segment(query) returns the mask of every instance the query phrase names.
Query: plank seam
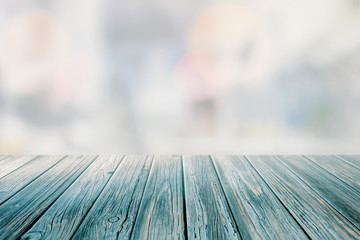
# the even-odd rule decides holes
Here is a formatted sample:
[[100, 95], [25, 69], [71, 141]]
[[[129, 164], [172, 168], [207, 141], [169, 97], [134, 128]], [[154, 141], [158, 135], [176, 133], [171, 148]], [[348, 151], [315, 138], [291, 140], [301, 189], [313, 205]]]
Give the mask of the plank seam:
[[243, 236], [242, 236], [237, 223], [234, 216], [227, 197], [222, 184], [217, 171], [213, 161], [213, 159], [211, 155], [208, 155], [210, 159], [211, 164], [214, 170], [216, 176], [219, 182], [220, 188], [223, 193], [224, 197], [230, 213], [232, 219], [235, 224], [237, 230], [241, 239], [243, 239]]
[[255, 167], [248, 158], [248, 157], [244, 155], [243, 157], [248, 161], [251, 166], [264, 182], [266, 185], [274, 195], [276, 198], [284, 208], [294, 220], [298, 225], [300, 228], [308, 238], [308, 239], [312, 239], [308, 233], [307, 233], [303, 227], [297, 220], [285, 205], [280, 199], [276, 193], [273, 190], [270, 186], [265, 180]]
[[113, 171], [113, 173], [106, 182], [96, 198], [95, 199], [81, 220], [78, 224], [75, 230], [71, 236], [70, 235], [70, 239], [74, 239], [73, 238], [76, 233], [87, 216], [100, 196], [111, 179], [113, 178], [114, 174], [122, 162], [125, 157], [125, 155], [124, 154], [118, 164]]
[[[15, 169], [5, 175], [1, 177], [0, 178], [1, 179], [12, 173], [18, 169], [26, 165], [40, 157], [40, 155], [38, 155], [36, 156], [29, 161], [24, 164], [19, 166]], [[5, 157], [7, 158], [10, 156]]]
[[[144, 197], [144, 194], [147, 187], [149, 178], [151, 173], [153, 170], [153, 168], [152, 168], [155, 156], [152, 156], [151, 164], [149, 170], [149, 172], [146, 179], [146, 182], [143, 189], [141, 198], [138, 209], [136, 210], [136, 214], [129, 236], [129, 240], [130, 238], [131, 240], [135, 225], [136, 224], [139, 213], [140, 208], [141, 208]], [[146, 164], [146, 160], [145, 159], [144, 165]], [[148, 155], [146, 159], [148, 159], [149, 156]], [[136, 186], [135, 187], [136, 189]]]
[[360, 170], [360, 168], [347, 160], [344, 158], [338, 155], [334, 155], [335, 157], [343, 161], [344, 162], [345, 162], [354, 167], [355, 167], [355, 168]]
[[[7, 201], [11, 198], [15, 196], [16, 194], [29, 185], [40, 177], [56, 165], [68, 156], [68, 155], [63, 156], [65, 157], [60, 158], [60, 160], [55, 163], [50, 167], [43, 172], [28, 183], [14, 193], [2, 202], [0, 202], [0, 205], [4, 204]], [[18, 169], [24, 166], [26, 165], [24, 165], [18, 168]]]
[[274, 156], [275, 158], [279, 162], [288, 169], [301, 181], [318, 195], [322, 199], [327, 203], [337, 212], [342, 216], [352, 225], [357, 229], [360, 230], [353, 222], [344, 215], [332, 204], [317, 191], [314, 189], [306, 182], [299, 176], [290, 168], [284, 164], [278, 156]]
[[[50, 209], [52, 205], [56, 202], [69, 187], [81, 176], [84, 172], [95, 160], [98, 156], [96, 156], [84, 170], [73, 180], [69, 186], [64, 189], [61, 193], [48, 207], [44, 209], [40, 215], [35, 219], [33, 220], [31, 224], [29, 224], [26, 228], [21, 231], [17, 237], [17, 239], [19, 238], [25, 233], [32, 228], [41, 217], [46, 213], [48, 209]], [[74, 172], [73, 174], [75, 174]]]
[[337, 179], [341, 182], [342, 182], [348, 186], [352, 189], [355, 190], [355, 191], [360, 193], [358, 189], [355, 188], [345, 181], [341, 179], [329, 171], [324, 167], [323, 167], [314, 161], [310, 158], [305, 155], [300, 155], [303, 157], [306, 159], [307, 159], [312, 162], [316, 165], [323, 169], [325, 171], [332, 175], [333, 177]]
[[183, 189], [182, 187], [183, 203], [183, 211], [184, 225], [184, 229], [185, 239], [187, 240], [188, 239], [187, 222], [187, 217], [186, 210], [187, 210], [186, 206], [185, 183], [185, 176], [184, 168], [183, 155], [180, 155], [181, 161], [182, 177], [182, 181]]

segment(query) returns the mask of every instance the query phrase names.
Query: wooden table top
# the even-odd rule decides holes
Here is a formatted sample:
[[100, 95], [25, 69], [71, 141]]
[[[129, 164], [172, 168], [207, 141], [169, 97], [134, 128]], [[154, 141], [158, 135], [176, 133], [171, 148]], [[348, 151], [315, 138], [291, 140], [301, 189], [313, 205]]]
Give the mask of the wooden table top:
[[207, 156], [187, 155], [153, 156], [140, 155], [60, 156], [2, 156], [0, 158], [0, 239], [184, 239], [356, 239], [360, 239], [360, 155], [354, 156]]

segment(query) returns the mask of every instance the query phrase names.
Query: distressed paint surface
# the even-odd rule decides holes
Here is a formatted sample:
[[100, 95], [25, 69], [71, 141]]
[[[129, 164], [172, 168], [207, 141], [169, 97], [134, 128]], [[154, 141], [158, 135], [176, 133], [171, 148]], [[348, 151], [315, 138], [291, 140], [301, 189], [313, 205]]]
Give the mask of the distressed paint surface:
[[241, 156], [209, 156], [189, 155], [149, 156], [145, 155], [55, 156], [12, 156], [0, 155], [0, 239], [254, 239], [360, 239], [359, 222], [360, 191], [359, 176], [360, 156]]

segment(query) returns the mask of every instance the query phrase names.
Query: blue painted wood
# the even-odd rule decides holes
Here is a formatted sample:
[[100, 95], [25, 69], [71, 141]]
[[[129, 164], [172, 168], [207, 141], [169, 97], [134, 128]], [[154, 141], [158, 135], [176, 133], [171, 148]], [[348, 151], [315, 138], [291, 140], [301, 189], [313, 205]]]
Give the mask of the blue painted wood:
[[241, 239], [239, 232], [233, 217], [215, 170], [209, 156], [184, 156], [184, 175], [185, 191], [186, 207], [187, 227], [188, 239]]
[[0, 173], [0, 178], [4, 177], [5, 176], [13, 171], [36, 158], [36, 156], [22, 156], [18, 155], [20, 156], [8, 156], [2, 159], [0, 163], [1, 164]]
[[[329, 203], [310, 187], [300, 178], [296, 175], [276, 158], [272, 156], [249, 156], [248, 158], [251, 163], [275, 193], [287, 209], [312, 239], [360, 239], [360, 231], [340, 213]], [[324, 184], [328, 184], [328, 182], [324, 182]]]
[[42, 175], [24, 188], [7, 201], [0, 205], [0, 239], [14, 239], [20, 237], [21, 234], [38, 219], [47, 208], [53, 204], [56, 200], [81, 174], [91, 163], [94, 160], [95, 156], [71, 156], [65, 158], [58, 164]]
[[62, 159], [63, 156], [0, 156], [0, 239], [88, 239], [308, 239], [360, 239], [359, 222], [359, 212], [360, 200], [358, 188], [360, 156], [310, 156], [306, 157], [245, 156], [160, 156], [128, 155], [121, 160], [121, 155], [109, 156], [68, 156]]
[[360, 193], [360, 168], [356, 168], [351, 164], [347, 162], [342, 160], [335, 156], [328, 156], [330, 155], [325, 156], [321, 155], [322, 156], [316, 155], [318, 156], [304, 156], [321, 167], [332, 174], [333, 175]]
[[230, 207], [239, 228], [242, 239], [307, 239], [307, 236], [291, 215], [277, 198], [261, 177], [243, 156], [224, 156], [220, 157], [214, 156], [213, 160], [226, 196], [229, 202]]
[[350, 163], [354, 166], [358, 168], [360, 168], [360, 155], [339, 155], [338, 157], [346, 162]]
[[123, 156], [98, 156], [95, 160], [56, 201], [42, 216], [20, 239], [62, 239], [60, 240], [70, 239], [75, 232], [78, 226], [89, 210], [118, 166]]
[[185, 239], [184, 222], [184, 203], [182, 179], [182, 167], [181, 156], [155, 156], [153, 162], [142, 200], [131, 237], [133, 239], [167, 239], [171, 238], [176, 239]]
[[129, 155], [124, 158], [108, 183], [84, 219], [72, 239], [129, 239], [132, 232], [145, 187], [148, 177], [153, 157], [149, 156], [143, 156]]
[[[337, 210], [360, 229], [360, 204], [359, 206], [360, 193], [350, 186], [332, 174], [313, 162], [304, 157], [298, 156], [279, 156], [279, 160], [287, 166], [309, 186], [319, 194]], [[323, 159], [320, 156], [316, 159]], [[335, 163], [335, 160], [330, 162]]]
[[2, 178], [0, 180], [0, 205], [4, 202], [17, 192], [41, 175], [53, 166], [64, 158], [64, 156], [38, 156], [34, 161], [30, 161], [26, 164], [25, 164], [20, 167], [15, 171], [11, 172]]

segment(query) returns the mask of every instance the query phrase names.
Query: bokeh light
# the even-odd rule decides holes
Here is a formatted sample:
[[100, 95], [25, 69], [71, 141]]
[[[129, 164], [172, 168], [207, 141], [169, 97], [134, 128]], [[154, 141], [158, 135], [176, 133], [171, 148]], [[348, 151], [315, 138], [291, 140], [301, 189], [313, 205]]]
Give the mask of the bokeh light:
[[359, 153], [360, 137], [360, 5], [355, 0], [302, 0], [290, 1], [270, 0], [240, 1], [215, 1], [201, 0], [197, 2], [152, 0], [121, 1], [113, 0], [52, 1], [4, 0], [0, 2], [0, 153], [44, 154], [49, 153], [206, 153], [252, 153], [256, 154], [291, 153]]
[[206, 9], [199, 14], [192, 23], [188, 32], [187, 41], [187, 52], [179, 62], [176, 71], [176, 78], [182, 91], [191, 98], [199, 100], [203, 99], [214, 98], [224, 90], [234, 84], [265, 84], [267, 71], [271, 67], [270, 54], [270, 40], [267, 36], [262, 22], [256, 14], [248, 8], [238, 3], [229, 3], [225, 4], [218, 4]]

